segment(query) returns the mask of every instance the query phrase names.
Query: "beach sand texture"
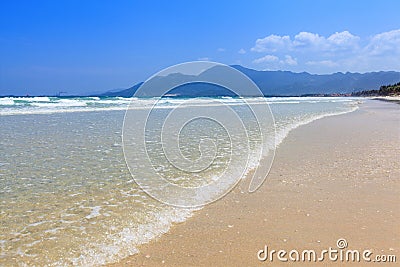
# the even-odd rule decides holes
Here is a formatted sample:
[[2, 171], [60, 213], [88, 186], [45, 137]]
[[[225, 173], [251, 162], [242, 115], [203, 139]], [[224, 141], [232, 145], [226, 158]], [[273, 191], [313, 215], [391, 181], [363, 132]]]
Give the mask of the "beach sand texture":
[[[340, 238], [346, 239], [349, 249], [371, 249], [374, 254], [397, 255], [398, 262], [400, 247], [400, 105], [379, 101], [366, 101], [357, 111], [347, 114], [324, 118], [298, 128], [291, 132], [278, 149], [270, 174], [261, 188], [254, 193], [247, 193], [247, 183], [243, 182], [232, 192], [221, 200], [207, 206], [185, 222], [173, 226], [171, 230], [156, 240], [141, 246], [139, 254], [130, 257], [109, 266], [285, 266], [291, 263], [277, 260], [261, 262], [257, 258], [257, 252], [267, 245], [271, 249], [297, 250], [310, 249], [320, 251], [329, 247], [336, 248], [336, 241]], [[345, 262], [333, 262], [327, 259], [323, 262], [310, 263], [316, 266], [343, 266]], [[359, 262], [351, 265], [358, 266], [367, 263]], [[372, 262], [367, 266], [375, 266]], [[386, 266], [378, 262], [376, 265]], [[305, 263], [296, 263], [300, 266]]]

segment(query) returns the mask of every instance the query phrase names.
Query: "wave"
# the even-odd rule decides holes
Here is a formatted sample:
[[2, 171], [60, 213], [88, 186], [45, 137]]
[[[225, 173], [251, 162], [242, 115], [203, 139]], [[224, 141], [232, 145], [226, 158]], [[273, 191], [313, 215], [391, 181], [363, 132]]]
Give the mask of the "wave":
[[155, 98], [132, 98], [114, 97], [110, 98], [88, 97], [61, 98], [53, 97], [4, 97], [0, 99], [0, 115], [50, 114], [54, 113], [77, 112], [104, 111], [112, 110], [143, 109], [154, 108], [158, 109], [165, 108], [178, 108], [190, 106], [200, 106], [237, 105], [245, 105], [249, 104], [254, 105], [267, 103], [271, 105], [277, 105], [309, 103], [329, 103], [350, 102], [355, 100], [353, 98], [317, 97], [275, 97], [269, 98], [257, 97], [235, 98], [230, 97], [214, 98], [202, 98], [190, 99], [190, 101], [186, 98], [162, 98], [157, 101], [157, 105], [153, 106]]

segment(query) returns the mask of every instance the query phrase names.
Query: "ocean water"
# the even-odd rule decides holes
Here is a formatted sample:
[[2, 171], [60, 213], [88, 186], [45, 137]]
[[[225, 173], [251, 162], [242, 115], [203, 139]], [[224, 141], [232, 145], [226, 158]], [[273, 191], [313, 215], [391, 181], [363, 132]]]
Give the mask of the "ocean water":
[[[150, 99], [104, 98], [87, 97], [83, 98], [26, 97], [22, 98], [0, 98], [0, 266], [94, 266], [115, 261], [138, 252], [138, 246], [151, 240], [168, 231], [172, 224], [186, 220], [199, 208], [180, 208], [164, 204], [145, 193], [135, 182], [135, 177], [147, 177], [151, 180], [154, 170], [172, 183], [185, 187], [200, 186], [211, 183], [233, 162], [243, 160], [244, 154], [237, 152], [248, 150], [246, 170], [256, 167], [258, 162], [254, 157], [262, 142], [260, 131], [266, 136], [271, 136], [278, 146], [292, 129], [320, 118], [355, 111], [360, 100], [356, 98], [245, 98], [256, 107], [264, 109], [267, 101], [274, 117], [275, 130], [258, 128], [243, 100], [234, 98], [162, 99], [155, 108], [145, 133], [147, 137], [147, 154], [153, 161], [153, 171], [146, 174], [142, 152], [134, 150], [131, 155], [137, 160], [127, 166], [125, 161], [122, 137], [125, 112], [131, 102], [131, 116], [140, 118], [152, 107]], [[171, 110], [178, 108], [186, 114], [204, 110], [217, 112], [223, 106], [227, 106], [238, 114], [246, 129], [246, 133], [227, 133], [226, 127], [209, 120], [197, 120], [181, 129], [179, 145], [181, 155], [191, 163], [210, 154], [211, 160], [202, 170], [189, 173], [173, 166], [165, 158], [165, 152], [160, 145], [162, 134], [159, 129]], [[231, 168], [229, 175], [236, 178], [242, 176], [243, 168]], [[198, 143], [211, 141], [211, 145], [200, 148]], [[233, 129], [239, 129], [241, 125], [234, 125]]]

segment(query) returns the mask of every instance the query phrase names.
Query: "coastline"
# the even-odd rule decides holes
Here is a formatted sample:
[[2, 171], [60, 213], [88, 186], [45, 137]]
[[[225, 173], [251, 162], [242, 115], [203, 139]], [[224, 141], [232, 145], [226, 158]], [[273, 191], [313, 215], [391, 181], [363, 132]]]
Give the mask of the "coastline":
[[[228, 266], [267, 265], [268, 261], [262, 262], [257, 259], [257, 252], [266, 245], [276, 250], [307, 249], [321, 250], [330, 246], [334, 247], [338, 238], [345, 238], [352, 249], [370, 248], [376, 253], [398, 255], [400, 250], [400, 214], [400, 182], [394, 178], [400, 176], [400, 167], [395, 158], [399, 156], [400, 139], [399, 110], [396, 104], [378, 101], [366, 101], [357, 111], [342, 115], [332, 116], [317, 120], [291, 131], [279, 148], [269, 176], [261, 188], [253, 194], [246, 193], [247, 179], [223, 199], [207, 206], [185, 222], [173, 226], [170, 231], [159, 238], [141, 246], [140, 253], [108, 266]], [[336, 265], [341, 263], [324, 262], [324, 265]]]
[[393, 102], [399, 104], [400, 104], [400, 96], [383, 96], [379, 97], [375, 97], [371, 99], [375, 100], [379, 100], [382, 101]]

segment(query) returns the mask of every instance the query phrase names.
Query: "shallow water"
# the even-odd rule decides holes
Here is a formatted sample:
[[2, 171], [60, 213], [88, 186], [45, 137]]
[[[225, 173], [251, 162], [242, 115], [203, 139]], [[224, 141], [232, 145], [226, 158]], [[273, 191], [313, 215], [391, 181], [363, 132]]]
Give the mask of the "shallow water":
[[[0, 265], [9, 266], [19, 265], [62, 266], [74, 265], [87, 266], [112, 262], [137, 252], [137, 246], [150, 240], [169, 230], [172, 223], [183, 221], [192, 215], [194, 209], [175, 208], [159, 202], [146, 194], [136, 185], [124, 159], [121, 136], [125, 110], [130, 100], [118, 98], [108, 99], [85, 98], [68, 100], [53, 98], [0, 98]], [[261, 144], [260, 133], [245, 105], [239, 99], [226, 98], [218, 100], [238, 113], [244, 123], [248, 136], [232, 133], [228, 136], [225, 129], [212, 121], [199, 120], [187, 125], [181, 132], [180, 151], [185, 158], [194, 161], [209, 151], [199, 149], [199, 141], [213, 140], [216, 150], [213, 161], [201, 175], [183, 172], [173, 167], [165, 160], [160, 142], [161, 134], [158, 127], [172, 109], [185, 102], [185, 99], [164, 99], [155, 111], [147, 130], [148, 153], [154, 162], [154, 167], [172, 183], [187, 186], [197, 186], [209, 183], [222, 172], [231, 159], [242, 160], [243, 153], [232, 153], [232, 142], [242, 150], [256, 151]], [[355, 111], [357, 99], [343, 98], [269, 98], [269, 103], [276, 122], [276, 144], [280, 143], [291, 129], [321, 117]], [[204, 98], [181, 108], [190, 114], [193, 108], [218, 110], [220, 106], [211, 99]], [[134, 99], [133, 107], [138, 117], [149, 107], [146, 99]], [[264, 108], [261, 99], [247, 99], [259, 108]], [[133, 175], [144, 175], [138, 167], [131, 169]], [[248, 168], [254, 167], [258, 162], [250, 157]], [[139, 165], [141, 154], [138, 150]], [[244, 138], [249, 142], [241, 142]]]

